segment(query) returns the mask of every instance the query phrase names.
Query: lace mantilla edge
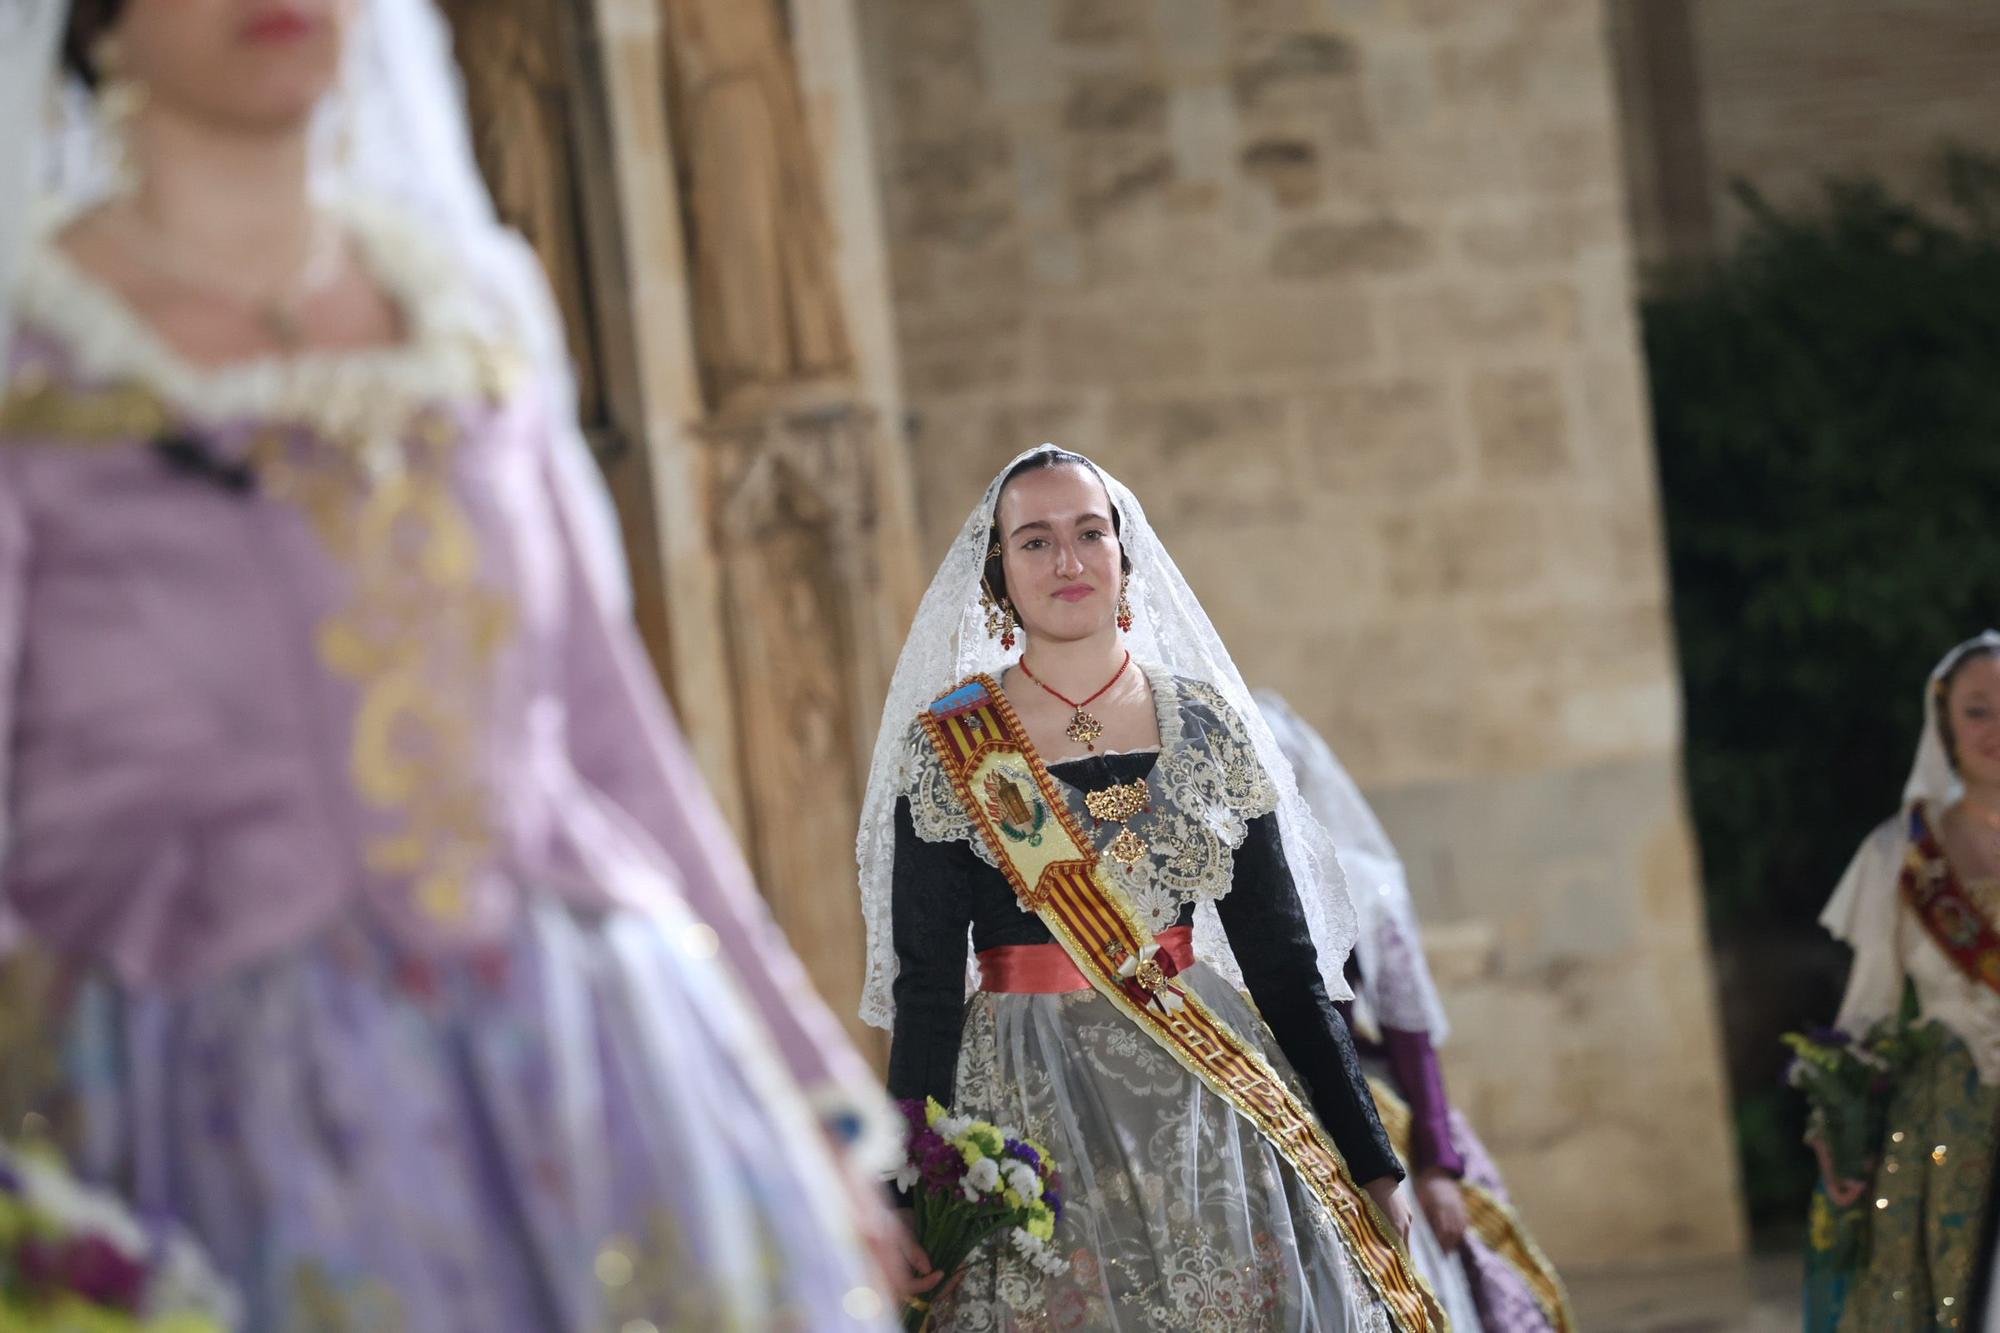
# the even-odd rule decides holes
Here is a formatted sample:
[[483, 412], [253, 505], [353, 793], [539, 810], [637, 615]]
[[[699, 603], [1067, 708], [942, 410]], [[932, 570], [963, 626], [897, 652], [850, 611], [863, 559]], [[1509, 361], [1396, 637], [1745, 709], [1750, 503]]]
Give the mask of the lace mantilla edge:
[[[1147, 844], [1145, 856], [1118, 869], [1120, 884], [1154, 931], [1174, 925], [1185, 902], [1208, 902], [1224, 897], [1233, 883], [1234, 853], [1246, 838], [1249, 822], [1277, 808], [1277, 790], [1259, 762], [1242, 720], [1214, 686], [1146, 667], [1159, 717], [1162, 754], [1146, 779], [1151, 807], [1123, 825], [1093, 819], [1080, 792], [1064, 789], [1083, 828], [1096, 830], [1100, 852], [1127, 826]], [[986, 864], [998, 866], [963, 807], [920, 724], [913, 721], [908, 735], [903, 786], [917, 836], [927, 842], [966, 842]]]
[[[50, 387], [66, 402], [89, 399], [98, 419], [87, 422], [73, 410], [55, 434], [147, 434], [171, 420], [198, 424], [241, 419], [294, 422], [336, 442], [400, 433], [422, 406], [444, 400], [505, 400], [524, 377], [525, 355], [516, 338], [494, 336], [510, 319], [496, 296], [411, 220], [391, 206], [351, 200], [334, 211], [373, 272], [395, 298], [410, 326], [404, 342], [384, 347], [267, 357], [215, 368], [196, 367], [183, 360], [112, 293], [70, 261], [53, 242], [64, 215], [42, 218], [12, 295], [22, 324], [43, 331], [61, 345], [70, 363], [62, 369], [27, 360], [11, 367], [10, 410], [22, 414]], [[83, 384], [109, 391], [82, 393]]]

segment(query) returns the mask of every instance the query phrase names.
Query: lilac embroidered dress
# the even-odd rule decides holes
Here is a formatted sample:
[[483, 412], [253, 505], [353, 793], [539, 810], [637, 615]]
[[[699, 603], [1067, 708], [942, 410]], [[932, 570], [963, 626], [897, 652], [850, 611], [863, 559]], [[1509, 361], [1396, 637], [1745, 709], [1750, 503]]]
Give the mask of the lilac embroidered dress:
[[32, 942], [87, 978], [72, 1009], [65, 1066], [89, 1168], [150, 1208], [184, 1219], [243, 1290], [255, 1330], [871, 1329], [879, 1324], [836, 1140], [874, 1122], [880, 1095], [776, 933], [680, 741], [621, 608], [589, 574], [579, 546], [583, 508], [537, 385], [519, 373], [497, 308], [393, 217], [355, 214], [355, 237], [406, 313], [410, 336], [399, 348], [199, 371], [182, 363], [113, 298], [44, 244], [26, 259], [0, 428], [0, 663], [7, 742], [4, 901]]

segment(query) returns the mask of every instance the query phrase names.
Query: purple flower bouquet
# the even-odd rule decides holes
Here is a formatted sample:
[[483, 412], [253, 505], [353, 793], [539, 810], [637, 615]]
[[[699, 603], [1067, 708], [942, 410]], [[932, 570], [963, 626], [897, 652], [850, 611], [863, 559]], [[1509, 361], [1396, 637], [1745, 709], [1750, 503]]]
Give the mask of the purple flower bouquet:
[[[1794, 1053], [1786, 1073], [1787, 1084], [1803, 1093], [1810, 1107], [1808, 1139], [1825, 1145], [1832, 1175], [1837, 1179], [1866, 1180], [1872, 1177], [1885, 1132], [1890, 1099], [1903, 1073], [1936, 1046], [1936, 1030], [1893, 1018], [1880, 1021], [1858, 1041], [1839, 1029], [1823, 1028], [1785, 1034], [1781, 1039]], [[1827, 1253], [1836, 1271], [1854, 1271], [1866, 1262], [1870, 1209], [1866, 1198], [1843, 1208], [1824, 1196], [1815, 1203], [1812, 1223], [1814, 1248]]]
[[[909, 1194], [914, 1208], [916, 1238], [947, 1284], [985, 1241], [1006, 1230], [1013, 1248], [1030, 1266], [1043, 1273], [1062, 1272], [1068, 1265], [1050, 1246], [1062, 1212], [1061, 1177], [1045, 1148], [986, 1122], [949, 1114], [935, 1100], [898, 1102], [908, 1124], [904, 1162], [891, 1176], [896, 1186]], [[922, 1333], [932, 1316], [929, 1300], [913, 1300], [903, 1315], [908, 1333]]]
[[236, 1324], [239, 1308], [236, 1295], [215, 1276], [194, 1243], [172, 1229], [143, 1225], [109, 1194], [79, 1185], [52, 1151], [0, 1147], [0, 1328], [12, 1333], [222, 1333]]

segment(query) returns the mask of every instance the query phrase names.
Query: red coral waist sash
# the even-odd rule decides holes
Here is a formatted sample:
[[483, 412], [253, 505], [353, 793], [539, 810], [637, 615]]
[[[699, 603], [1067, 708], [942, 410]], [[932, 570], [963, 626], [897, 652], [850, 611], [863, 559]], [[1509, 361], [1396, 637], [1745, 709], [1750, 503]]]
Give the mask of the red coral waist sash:
[[[998, 946], [978, 952], [982, 991], [1007, 994], [1058, 994], [1092, 989], [1092, 985], [1062, 945], [1052, 942], [1043, 944]], [[1173, 926], [1156, 936], [1162, 957], [1173, 960], [1169, 975], [1184, 971], [1195, 963], [1192, 926]]]

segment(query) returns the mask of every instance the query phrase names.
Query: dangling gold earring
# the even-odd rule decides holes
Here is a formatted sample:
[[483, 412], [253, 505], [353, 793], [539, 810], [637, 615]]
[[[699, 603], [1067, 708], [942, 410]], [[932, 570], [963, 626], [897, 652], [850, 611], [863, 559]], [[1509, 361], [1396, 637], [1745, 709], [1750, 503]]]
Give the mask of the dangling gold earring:
[[1000, 638], [1006, 633], [1011, 620], [1011, 609], [1003, 599], [996, 599], [986, 581], [982, 578], [980, 588], [980, 605], [985, 614], [985, 628], [990, 638]]
[[981, 585], [980, 603], [985, 612], [985, 629], [989, 636], [999, 639], [1003, 649], [1010, 650], [1015, 646], [1017, 622], [1010, 602], [1004, 597], [996, 599], [983, 579]]
[[[1005, 597], [996, 597], [986, 576], [982, 573], [980, 584], [980, 604], [985, 612], [985, 628], [990, 637], [998, 638], [1003, 649], [1011, 652], [1017, 641], [1016, 629], [1017, 623], [1011, 602]], [[987, 563], [1000, 558], [1002, 548], [996, 539], [986, 555]]]
[[117, 192], [130, 193], [140, 184], [140, 171], [131, 141], [131, 126], [148, 98], [144, 84], [123, 74], [123, 52], [114, 36], [106, 34], [93, 44], [90, 55], [99, 80], [95, 97], [96, 119]]
[[1130, 578], [1129, 571], [1122, 576], [1120, 598], [1116, 614], [1116, 624], [1121, 632], [1130, 632], [1135, 619], [1128, 598]]

